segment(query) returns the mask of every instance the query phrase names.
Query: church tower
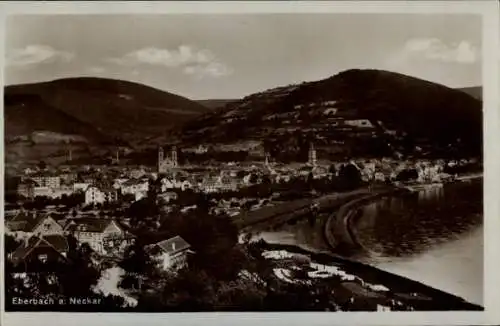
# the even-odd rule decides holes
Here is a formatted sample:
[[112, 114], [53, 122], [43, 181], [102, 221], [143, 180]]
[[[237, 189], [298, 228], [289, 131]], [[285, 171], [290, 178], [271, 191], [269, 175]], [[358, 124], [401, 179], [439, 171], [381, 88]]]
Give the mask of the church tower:
[[173, 167], [177, 167], [178, 165], [178, 161], [177, 150], [176, 146], [173, 146], [171, 156], [171, 163]]
[[308, 156], [308, 164], [314, 167], [316, 167], [317, 163], [317, 156], [316, 151], [314, 147], [313, 143], [310, 143], [310, 146]]
[[163, 172], [162, 169], [162, 167], [164, 159], [164, 152], [162, 147], [160, 146], [158, 150], [158, 161], [157, 159], [158, 171], [159, 173]]

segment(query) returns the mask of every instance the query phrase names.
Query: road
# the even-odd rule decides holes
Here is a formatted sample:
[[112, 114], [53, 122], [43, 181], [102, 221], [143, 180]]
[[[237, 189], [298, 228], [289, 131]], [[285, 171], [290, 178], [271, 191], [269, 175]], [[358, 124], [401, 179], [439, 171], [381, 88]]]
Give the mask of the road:
[[299, 219], [305, 217], [310, 214], [312, 205], [318, 203], [318, 212], [328, 212], [354, 199], [378, 192], [382, 189], [387, 190], [387, 187], [365, 187], [348, 192], [327, 194], [318, 198], [307, 198], [295, 200], [290, 202], [280, 203], [280, 205], [264, 207], [254, 211], [244, 212], [236, 216], [234, 221], [240, 229], [246, 229], [250, 227], [263, 226], [270, 226], [284, 224], [291, 220]]

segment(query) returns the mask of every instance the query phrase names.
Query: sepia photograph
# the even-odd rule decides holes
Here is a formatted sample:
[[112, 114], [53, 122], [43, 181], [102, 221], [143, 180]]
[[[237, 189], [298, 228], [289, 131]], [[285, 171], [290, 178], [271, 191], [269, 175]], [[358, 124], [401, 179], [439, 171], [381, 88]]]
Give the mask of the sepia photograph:
[[155, 14], [132, 13], [70, 14], [17, 14], [4, 17], [3, 117], [4, 193], [3, 211], [4, 305], [5, 312], [292, 312], [485, 311], [484, 197], [483, 16], [476, 13], [449, 14], [300, 12], [238, 13], [161, 13]]

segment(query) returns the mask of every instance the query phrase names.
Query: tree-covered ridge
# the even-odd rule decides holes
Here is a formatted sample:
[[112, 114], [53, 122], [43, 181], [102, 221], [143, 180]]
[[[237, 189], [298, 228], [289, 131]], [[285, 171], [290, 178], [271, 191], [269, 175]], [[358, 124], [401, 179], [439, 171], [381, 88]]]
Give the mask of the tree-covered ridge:
[[[392, 155], [396, 152], [406, 152], [413, 155], [428, 153], [471, 155], [480, 155], [482, 146], [482, 102], [464, 92], [412, 77], [387, 71], [354, 69], [345, 71], [324, 80], [299, 84], [250, 95], [239, 101], [229, 105], [219, 112], [211, 113], [187, 123], [178, 135], [183, 143], [235, 143], [250, 140], [263, 140], [281, 144], [281, 149], [285, 148], [295, 149], [302, 136], [313, 140], [330, 151], [342, 152], [346, 155]], [[357, 128], [345, 124], [345, 120], [356, 120], [365, 119], [371, 122], [371, 128]]]

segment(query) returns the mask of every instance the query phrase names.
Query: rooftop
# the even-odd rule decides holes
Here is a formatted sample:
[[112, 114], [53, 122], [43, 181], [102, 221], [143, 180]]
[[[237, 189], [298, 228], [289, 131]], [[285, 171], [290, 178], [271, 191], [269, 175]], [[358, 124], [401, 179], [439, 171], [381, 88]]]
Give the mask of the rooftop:
[[175, 236], [166, 240], [156, 243], [156, 247], [157, 246], [167, 253], [171, 255], [190, 248], [191, 247], [183, 238], [179, 236]]

